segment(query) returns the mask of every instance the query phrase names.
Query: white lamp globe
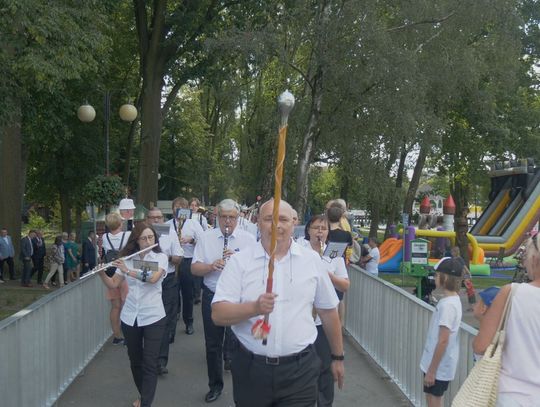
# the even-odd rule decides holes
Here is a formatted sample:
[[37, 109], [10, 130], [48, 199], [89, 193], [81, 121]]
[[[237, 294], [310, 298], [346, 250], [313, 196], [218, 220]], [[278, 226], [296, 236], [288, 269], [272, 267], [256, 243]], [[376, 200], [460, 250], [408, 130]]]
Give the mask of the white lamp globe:
[[90, 105], [88, 104], [84, 104], [79, 107], [77, 111], [77, 115], [80, 121], [84, 122], [86, 123], [91, 122], [95, 119], [96, 115], [95, 109]]
[[137, 109], [131, 104], [125, 104], [120, 107], [119, 113], [120, 117], [123, 121], [131, 122], [135, 120], [137, 116]]

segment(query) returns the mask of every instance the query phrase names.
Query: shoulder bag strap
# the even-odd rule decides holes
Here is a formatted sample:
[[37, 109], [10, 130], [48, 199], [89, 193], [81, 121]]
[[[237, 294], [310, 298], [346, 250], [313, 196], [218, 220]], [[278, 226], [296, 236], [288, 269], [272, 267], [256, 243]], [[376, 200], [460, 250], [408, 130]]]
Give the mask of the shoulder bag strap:
[[[503, 311], [496, 333], [492, 339], [491, 344], [496, 345], [498, 344], [500, 337], [501, 331], [504, 331], [506, 324], [511, 308], [512, 298], [516, 288], [516, 286], [513, 282], [511, 285], [511, 290], [507, 298]], [[497, 346], [494, 346], [494, 350], [495, 348]]]
[[120, 244], [118, 250], [119, 252], [123, 247], [123, 243], [125, 235], [125, 232], [122, 232], [122, 236]]

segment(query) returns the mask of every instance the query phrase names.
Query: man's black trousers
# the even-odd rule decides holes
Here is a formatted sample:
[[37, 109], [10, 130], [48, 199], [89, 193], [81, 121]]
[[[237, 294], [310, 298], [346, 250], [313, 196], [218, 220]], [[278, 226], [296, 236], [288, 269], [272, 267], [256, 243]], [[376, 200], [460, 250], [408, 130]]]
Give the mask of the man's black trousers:
[[313, 347], [309, 346], [307, 355], [290, 362], [276, 365], [267, 364], [264, 360], [255, 358], [239, 345], [233, 354], [232, 365], [233, 387], [233, 394], [236, 407], [313, 407], [317, 400], [318, 389], [317, 384], [321, 363]]

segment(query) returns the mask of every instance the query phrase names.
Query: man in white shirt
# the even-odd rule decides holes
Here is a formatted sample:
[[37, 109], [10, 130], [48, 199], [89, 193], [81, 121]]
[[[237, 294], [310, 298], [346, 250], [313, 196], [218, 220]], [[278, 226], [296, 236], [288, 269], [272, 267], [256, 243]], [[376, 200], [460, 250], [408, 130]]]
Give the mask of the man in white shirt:
[[[168, 367], [169, 345], [174, 342], [174, 332], [172, 331], [177, 326], [175, 324], [178, 306], [178, 290], [175, 272], [177, 267], [180, 263], [183, 255], [183, 251], [181, 247], [176, 233], [170, 233], [170, 227], [166, 233], [157, 231], [159, 236], [159, 245], [163, 253], [167, 255], [168, 261], [167, 273], [162, 283], [162, 299], [166, 315], [166, 325], [160, 349], [158, 365], [158, 375], [168, 374]], [[146, 219], [146, 223], [157, 228], [164, 223], [164, 216], [159, 208], [154, 207], [147, 212]]]
[[[275, 256], [272, 293], [266, 293], [270, 253], [273, 201], [267, 201], [261, 208], [259, 219], [261, 241], [232, 257], [227, 264], [218, 282], [212, 306], [212, 318], [216, 325], [230, 325], [240, 343], [234, 353], [232, 367], [234, 399], [237, 407], [281, 405], [313, 406], [317, 399], [317, 379], [319, 375], [320, 362], [313, 347], [317, 332], [312, 313], [314, 306], [321, 319], [332, 353], [332, 371], [341, 389], [344, 375], [341, 327], [337, 310], [338, 300], [328, 274], [323, 268], [316, 252], [301, 247], [291, 240], [293, 230], [292, 207], [284, 201], [280, 201]], [[270, 329], [265, 346], [260, 339], [254, 338], [251, 327], [268, 313]]]
[[194, 251], [197, 242], [203, 234], [203, 230], [200, 224], [189, 216], [184, 214], [185, 210], [189, 213], [188, 201], [185, 198], [179, 197], [174, 199], [172, 204], [173, 218], [167, 222], [170, 225], [171, 233], [176, 233], [179, 238], [180, 243], [184, 253], [183, 258], [179, 266], [178, 285], [178, 291], [181, 298], [181, 304], [179, 303], [182, 313], [182, 318], [186, 326], [185, 330], [186, 334], [191, 335], [194, 333], [193, 322], [193, 315], [194, 287], [193, 276], [191, 272], [191, 264]]
[[211, 318], [211, 305], [218, 280], [226, 263], [233, 254], [237, 253], [255, 243], [255, 238], [249, 233], [238, 228], [239, 212], [239, 206], [233, 199], [225, 199], [218, 204], [217, 227], [205, 232], [195, 249], [191, 270], [194, 276], [203, 276], [202, 314], [205, 334], [206, 354], [209, 390], [205, 397], [205, 402], [211, 402], [217, 400], [221, 394], [223, 387], [223, 367], [222, 360], [225, 335], [225, 328], [214, 324]]

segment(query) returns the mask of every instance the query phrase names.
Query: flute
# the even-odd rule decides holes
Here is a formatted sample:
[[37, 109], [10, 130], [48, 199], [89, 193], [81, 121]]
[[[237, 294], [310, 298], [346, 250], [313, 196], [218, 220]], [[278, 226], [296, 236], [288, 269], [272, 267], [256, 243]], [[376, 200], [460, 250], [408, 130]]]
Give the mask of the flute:
[[121, 260], [123, 261], [128, 260], [134, 257], [139, 254], [141, 254], [159, 245], [157, 243], [153, 245], [134, 253], [127, 256], [122, 257], [115, 260], [114, 261], [103, 264], [100, 266], [93, 269], [81, 277], [80, 279], [82, 279], [101, 271], [105, 270], [110, 267], [112, 267], [114, 262], [117, 261]]
[[225, 227], [224, 240], [224, 244], [222, 256], [222, 260], [226, 261], [227, 259], [226, 253], [228, 249], [229, 228], [228, 226], [227, 226]]

